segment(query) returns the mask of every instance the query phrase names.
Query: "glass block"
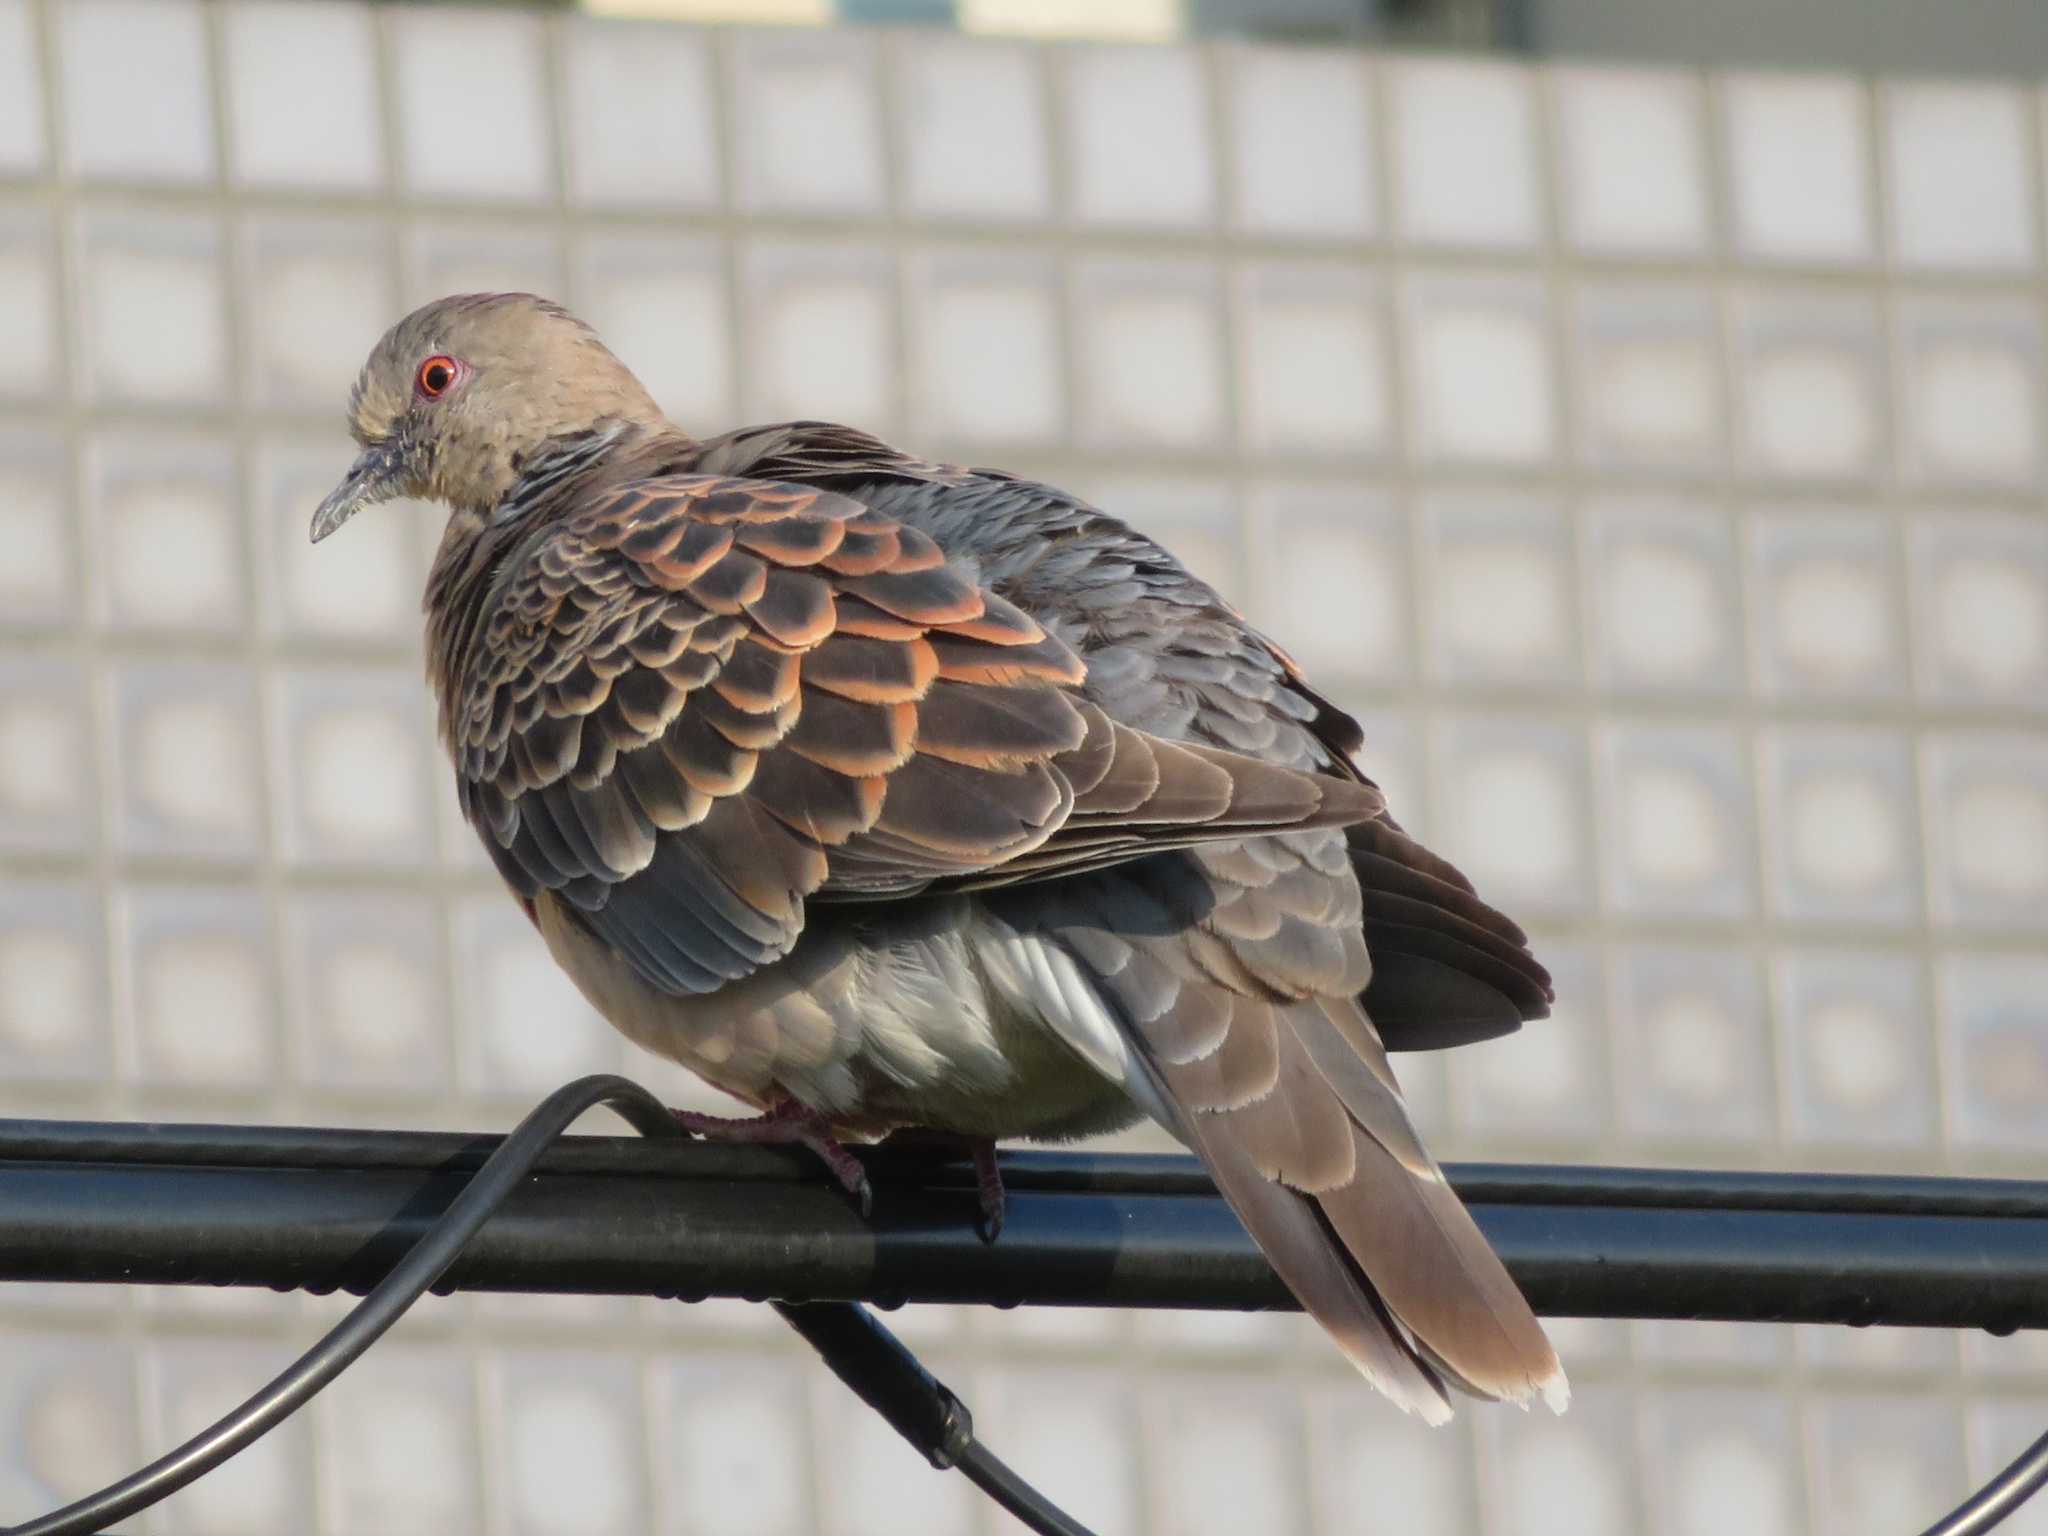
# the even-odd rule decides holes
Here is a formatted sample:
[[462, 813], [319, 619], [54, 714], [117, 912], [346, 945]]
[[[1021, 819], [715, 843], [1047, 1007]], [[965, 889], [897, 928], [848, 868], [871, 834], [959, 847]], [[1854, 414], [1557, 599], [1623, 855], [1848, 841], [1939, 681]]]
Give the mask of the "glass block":
[[995, 447], [1048, 446], [1063, 437], [1065, 416], [1060, 273], [1049, 256], [1029, 251], [1007, 252], [977, 246], [918, 250], [908, 256], [908, 282], [918, 301], [909, 306], [913, 435], [943, 444], [968, 443]]
[[898, 117], [900, 195], [905, 209], [917, 217], [946, 220], [1037, 221], [1051, 215], [1052, 194], [1043, 55], [1033, 48], [952, 37], [936, 31], [903, 34], [896, 47], [891, 102]]
[[440, 917], [435, 902], [405, 889], [291, 891], [283, 908], [284, 971], [296, 1048], [292, 1060], [303, 1085], [330, 1094], [381, 1094], [409, 1097], [447, 1094], [452, 1030], [443, 970]]
[[0, 1328], [0, 1519], [26, 1521], [83, 1497], [127, 1474], [143, 1458], [136, 1423], [135, 1375], [130, 1345], [120, 1337], [46, 1326]]
[[1105, 451], [1138, 448], [1185, 452], [1207, 450], [1229, 435], [1230, 421], [1221, 332], [1221, 296], [1214, 268], [1194, 261], [1093, 259], [1076, 264], [1073, 277], [1078, 374], [1077, 432], [1087, 446]]
[[[302, 1415], [284, 1421], [249, 1447], [160, 1507], [156, 1528], [174, 1536], [299, 1536], [314, 1530], [315, 1504], [305, 1495], [313, 1480], [311, 1422]], [[155, 1339], [145, 1346], [145, 1368], [152, 1388], [144, 1397], [155, 1409], [145, 1435], [152, 1445], [174, 1445], [204, 1429], [286, 1367], [295, 1352], [282, 1343], [244, 1343], [228, 1338]]]
[[1438, 274], [1411, 279], [1402, 293], [1410, 434], [1427, 459], [1502, 465], [1535, 463], [1553, 455], [1557, 430], [1547, 296], [1540, 278], [1504, 275]]
[[1572, 356], [1576, 374], [1578, 447], [1581, 459], [1603, 468], [1667, 468], [1709, 470], [1720, 466], [1724, 445], [1718, 309], [1712, 294], [1704, 285], [1670, 283], [1587, 284], [1579, 289], [1574, 306], [1578, 337]]
[[224, 886], [138, 885], [124, 888], [117, 908], [126, 998], [140, 1079], [149, 1086], [261, 1091], [276, 1080], [277, 1050], [268, 912], [257, 891]]
[[721, 180], [712, 59], [707, 36], [674, 26], [637, 24], [579, 16], [570, 18], [562, 35], [563, 132], [570, 198], [585, 207], [707, 208], [720, 200]]
[[1743, 949], [1726, 947], [1622, 948], [1614, 961], [1614, 1036], [1623, 1130], [1648, 1142], [1748, 1143], [1772, 1135], [1776, 1122], [1766, 1004], [1754, 955]]
[[1412, 243], [1511, 249], [1533, 247], [1544, 233], [1532, 76], [1523, 68], [1492, 63], [1439, 58], [1401, 60], [1390, 67], [1387, 77], [1393, 138], [1395, 226], [1401, 238]]
[[1439, 721], [1433, 734], [1432, 829], [1442, 852], [1472, 878], [1489, 901], [1523, 915], [1555, 916], [1586, 912], [1592, 903], [1588, 769], [1584, 732], [1576, 726], [1502, 712], [1481, 716], [1453, 716]]
[[366, 356], [398, 313], [391, 234], [382, 224], [360, 217], [274, 216], [247, 219], [239, 232], [243, 261], [241, 298], [247, 399], [256, 410], [308, 412], [330, 419], [345, 405]]
[[1150, 1444], [1151, 1504], [1154, 1519], [1162, 1528], [1189, 1536], [1224, 1536], [1254, 1530], [1282, 1536], [1307, 1530], [1302, 1457], [1303, 1405], [1291, 1385], [1282, 1380], [1161, 1371], [1145, 1381], [1142, 1417]]
[[1928, 1519], [1953, 1507], [1967, 1495], [1960, 1416], [1953, 1400], [1944, 1396], [1831, 1393], [1811, 1399], [1806, 1408], [1806, 1430], [1814, 1483], [1813, 1509], [1818, 1517], [1815, 1536], [1858, 1536], [1930, 1513]]
[[1773, 981], [1777, 1003], [1787, 1135], [1802, 1143], [1861, 1147], [1926, 1145], [1938, 1136], [1928, 1007], [1918, 961], [1895, 952], [1829, 949], [1781, 952], [1773, 960]]
[[385, 140], [378, 85], [374, 12], [360, 6], [317, 0], [257, 0], [223, 8], [218, 14], [227, 79], [226, 110], [234, 180], [246, 187], [364, 194], [382, 187], [385, 176]]
[[[0, 400], [32, 401], [59, 394], [62, 365], [58, 320], [57, 250], [53, 223], [48, 210], [31, 205], [0, 202]], [[4, 44], [5, 13], [0, 11], [0, 44]]]
[[1704, 254], [1713, 236], [1702, 125], [1702, 88], [1696, 76], [1675, 72], [1576, 67], [1551, 71], [1565, 226], [1573, 243], [1587, 253], [1610, 256], [1680, 256]]
[[63, 1082], [99, 1083], [111, 1070], [103, 914], [98, 897], [87, 885], [13, 878], [0, 885], [0, 1075], [11, 1081], [45, 1084]]
[[1987, 83], [1888, 82], [1883, 93], [1890, 231], [1894, 256], [1904, 266], [2006, 271], [2032, 266], [2037, 251], [2026, 97], [2020, 89]]
[[1051, 1500], [1099, 1530], [1130, 1531], [1141, 1529], [1139, 1483], [1143, 1464], [1135, 1405], [1127, 1372], [1069, 1364], [1043, 1366], [1034, 1364], [984, 1368], [978, 1379], [974, 1401], [977, 1429], [1004, 1446], [1004, 1457]]
[[[1522, 1138], [1585, 1146], [1599, 1142], [1611, 1130], [1611, 1085], [1605, 1034], [1605, 988], [1598, 954], [1588, 948], [1538, 938], [1536, 955], [1552, 975], [1558, 999], [1549, 1018], [1526, 1023], [1512, 1034], [1452, 1054], [1451, 1061], [1458, 1088], [1455, 1098], [1459, 1133], [1477, 1143]], [[1405, 1072], [1407, 1057], [1396, 1068]]]
[[14, 625], [73, 623], [81, 606], [74, 594], [72, 541], [75, 520], [70, 507], [71, 464], [68, 443], [56, 433], [0, 430], [0, 604]]
[[42, 169], [46, 154], [37, 19], [29, 0], [0, 0], [0, 174], [29, 175]]
[[1667, 500], [1598, 500], [1586, 508], [1588, 577], [1595, 673], [1605, 687], [1631, 692], [1734, 693], [1743, 687], [1744, 655], [1739, 588], [1732, 524], [1721, 509]]
[[1360, 240], [1371, 238], [1379, 228], [1373, 105], [1365, 61], [1340, 51], [1244, 47], [1226, 53], [1231, 144], [1230, 185], [1233, 224], [1247, 233], [1293, 239]]
[[1734, 242], [1742, 255], [1759, 261], [1828, 264], [1869, 262], [1874, 256], [1870, 152], [1866, 133], [1867, 87], [1844, 76], [1785, 74], [1732, 74], [1722, 80], [1721, 99]]
[[527, 292], [555, 298], [565, 291], [563, 252], [560, 239], [548, 224], [459, 223], [414, 223], [404, 233], [403, 305], [417, 306], [448, 294], [470, 292]]
[[0, 653], [0, 851], [11, 853], [73, 853], [85, 851], [96, 838], [98, 798], [90, 683], [87, 672], [73, 656], [24, 650]]
[[1546, 1412], [1474, 1414], [1481, 1455], [1482, 1502], [1489, 1515], [1484, 1528], [1495, 1536], [1551, 1536], [1567, 1530], [1577, 1536], [1629, 1536], [1642, 1529], [1630, 1476], [1630, 1458], [1615, 1452], [1634, 1443], [1634, 1405], [1625, 1389], [1599, 1393], [1584, 1391], [1575, 1397], [1570, 1413], [1560, 1418]]
[[91, 179], [189, 183], [210, 179], [216, 167], [204, 12], [194, 0], [68, 0], [48, 12], [55, 23], [64, 149], [72, 170]]
[[1738, 1530], [1748, 1536], [1802, 1536], [1805, 1516], [1804, 1482], [1798, 1457], [1786, 1454], [1797, 1441], [1789, 1403], [1781, 1393], [1733, 1388], [1666, 1388], [1646, 1395], [1643, 1429], [1648, 1453], [1645, 1480], [1659, 1517], [1655, 1528], [1668, 1536], [1721, 1536]]
[[1912, 519], [1908, 527], [1909, 568], [1912, 572], [1920, 686], [1945, 701], [2048, 707], [2048, 530], [2037, 516], [1973, 514], [1945, 511]]
[[386, 504], [352, 520], [344, 535], [313, 546], [306, 535], [312, 510], [346, 472], [356, 449], [338, 430], [328, 438], [269, 438], [260, 443], [254, 455], [250, 496], [262, 577], [256, 584], [268, 633], [297, 640], [348, 641], [410, 647], [420, 644], [419, 602], [430, 547], [445, 513], [412, 501]]
[[828, 1458], [833, 1469], [826, 1496], [819, 1498], [817, 1536], [895, 1536], [904, 1531], [930, 1532], [934, 1536], [966, 1536], [980, 1530], [982, 1498], [964, 1478], [931, 1475], [928, 1463], [868, 1407], [827, 1374], [813, 1370], [808, 1373], [811, 1412], [809, 1442], [804, 1448], [818, 1463]]
[[1954, 953], [1943, 956], [1938, 964], [1947, 1123], [1950, 1135], [1962, 1146], [2038, 1154], [2048, 1147], [2048, 960], [2029, 954], [2002, 955]]
[[572, 1078], [593, 1072], [616, 1070], [622, 1054], [618, 1038], [555, 964], [535, 930], [509, 896], [496, 893], [461, 900], [454, 911], [453, 928], [465, 1082], [484, 1096], [528, 1101]]
[[2014, 733], [1943, 733], [1932, 736], [1923, 746], [1933, 917], [1940, 924], [1971, 928], [2040, 930], [2048, 926], [2048, 736]]
[[1628, 1324], [1636, 1356], [1645, 1363], [1700, 1366], [1722, 1369], [1766, 1370], [1790, 1359], [1790, 1331], [1776, 1323], [1743, 1323], [1703, 1320], [1657, 1320], [1637, 1320]]
[[1866, 294], [1831, 290], [1769, 289], [1739, 294], [1733, 306], [1739, 461], [1750, 474], [1786, 480], [1864, 480], [1879, 474], [1885, 462], [1883, 347], [1877, 309]]
[[1411, 587], [1407, 529], [1397, 507], [1382, 493], [1357, 488], [1302, 485], [1266, 487], [1257, 498], [1259, 560], [1251, 612], [1255, 621], [1291, 652], [1312, 677], [1393, 683], [1411, 672], [1409, 607]]
[[[1545, 1331], [1561, 1359], [1574, 1365], [1600, 1363], [1617, 1364], [1628, 1359], [1630, 1342], [1627, 1323], [1615, 1319], [1548, 1317], [1542, 1320]], [[1583, 1388], [1575, 1388], [1575, 1399], [1581, 1395]]]
[[1299, 1346], [1318, 1336], [1316, 1326], [1300, 1314], [1164, 1310], [1138, 1314], [1131, 1333], [1138, 1346], [1177, 1361], [1231, 1358], [1269, 1362], [1300, 1352]]
[[743, 209], [754, 212], [844, 216], [881, 213], [887, 195], [874, 39], [857, 31], [831, 28], [808, 31], [745, 33], [735, 39], [733, 97], [747, 106], [735, 118], [738, 201]]
[[1785, 920], [1898, 924], [1912, 921], [1921, 909], [1921, 873], [1913, 765], [1905, 736], [1891, 731], [1842, 726], [1773, 728], [1760, 733], [1760, 755], [1766, 861], [1774, 913]]
[[[790, 1473], [805, 1451], [791, 1440], [806, 1420], [811, 1362], [779, 1352], [751, 1351], [743, 1353], [698, 1353], [655, 1360], [653, 1374], [651, 1423], [657, 1476], [671, 1485], [660, 1492], [657, 1530], [665, 1536], [693, 1536], [714, 1531], [739, 1536], [806, 1536], [817, 1527], [808, 1479]], [[979, 1393], [974, 1402], [978, 1422], [988, 1405]], [[1004, 1437], [1006, 1459], [1014, 1442]]]
[[223, 244], [217, 219], [201, 214], [91, 210], [79, 215], [78, 256], [81, 267], [80, 333], [76, 342], [80, 385], [94, 402], [190, 407], [222, 403], [228, 393], [230, 365], [225, 312]]
[[434, 768], [419, 684], [407, 671], [291, 668], [273, 673], [280, 843], [285, 858], [304, 865], [419, 865], [431, 862], [435, 853], [430, 771]]
[[1062, 58], [1071, 209], [1082, 222], [1094, 225], [1189, 228], [1207, 224], [1215, 215], [1215, 177], [1209, 132], [1209, 93], [1201, 54], [1186, 47], [1095, 47], [1070, 50]]
[[1292, 459], [1349, 458], [1386, 451], [1391, 430], [1389, 390], [1386, 373], [1387, 321], [1380, 284], [1348, 267], [1260, 264], [1241, 269], [1234, 284], [1240, 335], [1238, 354], [1243, 405], [1242, 434], [1248, 451]]
[[264, 843], [264, 780], [252, 674], [247, 666], [227, 662], [129, 662], [111, 669], [117, 788], [114, 829], [121, 849], [136, 854], [183, 855], [212, 863], [254, 859]]
[[1971, 1377], [1989, 1381], [2006, 1381], [2026, 1377], [2048, 1378], [2048, 1331], [2019, 1331], [2003, 1338], [1979, 1331], [1966, 1332], [1961, 1339], [1964, 1369]]
[[1425, 496], [1420, 506], [1424, 579], [1421, 606], [1427, 624], [1430, 668], [1435, 676], [1456, 686], [1501, 683], [1577, 683], [1579, 672], [1575, 559], [1571, 529], [1556, 503], [1507, 493], [1440, 492]]
[[2038, 400], [2042, 371], [2042, 344], [2038, 314], [2025, 300], [1903, 299], [1898, 304], [1902, 464], [1910, 478], [1925, 484], [1997, 487], [2032, 487], [2039, 481], [2042, 465], [2041, 415]]
[[1606, 888], [1610, 910], [1620, 917], [1735, 918], [1754, 912], [1756, 855], [1749, 752], [1746, 741], [1733, 727], [1637, 721], [1602, 725], [1597, 732]]
[[1465, 1417], [1446, 1426], [1432, 1427], [1389, 1409], [1385, 1403], [1359, 1391], [1356, 1380], [1314, 1389], [1309, 1401], [1310, 1495], [1319, 1517], [1316, 1529], [1359, 1532], [1364, 1536], [1464, 1536], [1478, 1529], [1470, 1419]]
[[338, 1536], [368, 1536], [414, 1527], [454, 1536], [476, 1536], [483, 1524], [475, 1475], [479, 1451], [475, 1387], [468, 1359], [462, 1349], [388, 1339], [357, 1363], [317, 1400], [313, 1413], [327, 1491], [322, 1529]]
[[1799, 1325], [1792, 1330], [1797, 1336], [1802, 1361], [1813, 1369], [1839, 1375], [1851, 1373], [1861, 1376], [1950, 1374], [1957, 1367], [1958, 1334], [1932, 1329], [1910, 1327]]
[[1770, 694], [1803, 698], [1874, 698], [1900, 695], [1907, 685], [1906, 634], [1894, 532], [1888, 523], [1863, 510], [1813, 510], [1775, 507], [1759, 510], [1750, 521], [1749, 560], [1752, 623], [1760, 685]]
[[596, 329], [613, 352], [632, 369], [670, 418], [698, 435], [709, 436], [730, 421], [735, 413], [728, 298], [723, 249], [715, 242], [680, 239], [672, 235], [613, 231], [580, 239], [575, 249], [575, 305], [578, 314]]
[[741, 350], [748, 363], [743, 408], [751, 420], [819, 419], [842, 422], [885, 437], [892, 434], [898, 403], [896, 260], [886, 248], [869, 245], [761, 242], [742, 256], [747, 326]]
[[543, 202], [553, 199], [556, 175], [545, 37], [540, 17], [503, 11], [440, 8], [389, 13], [402, 186], [409, 195], [438, 204], [487, 201]]
[[96, 437], [87, 447], [86, 476], [96, 613], [103, 623], [126, 630], [233, 633], [244, 624], [245, 559], [233, 453], [229, 443], [216, 438], [153, 436]]
[[522, 1536], [554, 1536], [569, 1530], [584, 1536], [640, 1536], [650, 1528], [645, 1507], [645, 1424], [638, 1362], [621, 1355], [553, 1350], [506, 1352], [487, 1362], [488, 1380], [499, 1407], [495, 1454], [487, 1452], [508, 1532]]

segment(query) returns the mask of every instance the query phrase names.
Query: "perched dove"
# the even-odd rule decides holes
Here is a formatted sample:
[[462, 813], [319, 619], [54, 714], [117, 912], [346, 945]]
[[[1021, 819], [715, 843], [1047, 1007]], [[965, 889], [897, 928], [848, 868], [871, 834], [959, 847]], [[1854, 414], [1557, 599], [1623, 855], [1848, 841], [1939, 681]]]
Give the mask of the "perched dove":
[[1001, 1214], [993, 1138], [1070, 1139], [1152, 1118], [1195, 1151], [1282, 1279], [1375, 1386], [1428, 1421], [1449, 1417], [1447, 1385], [1490, 1399], [1565, 1401], [1564, 1374], [1530, 1309], [1415, 1135], [1386, 1055], [1498, 1035], [1546, 1012], [1551, 986], [1517, 928], [1394, 823], [1354, 760], [1362, 734], [1277, 648], [1157, 543], [1069, 494], [1011, 475], [927, 462], [843, 426], [791, 422], [699, 441], [678, 430], [590, 330], [551, 302], [509, 293], [441, 299], [400, 321], [371, 352], [350, 402], [359, 459], [312, 519], [317, 541], [372, 502], [412, 495], [450, 508], [425, 595], [428, 665], [463, 812], [558, 961], [614, 1026], [764, 1112], [758, 1120], [685, 1119], [704, 1134], [809, 1144], [863, 1197], [866, 1185], [841, 1141], [912, 1129], [975, 1147], [991, 1229]]

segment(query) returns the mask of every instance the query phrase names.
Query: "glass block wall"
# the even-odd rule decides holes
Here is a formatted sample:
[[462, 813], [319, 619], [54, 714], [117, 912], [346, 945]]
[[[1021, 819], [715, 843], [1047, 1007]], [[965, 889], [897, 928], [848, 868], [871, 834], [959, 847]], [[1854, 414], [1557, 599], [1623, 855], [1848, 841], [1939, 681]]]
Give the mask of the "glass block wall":
[[[597, 324], [687, 427], [816, 414], [1069, 484], [1161, 534], [1247, 606], [1360, 714], [1394, 805], [1530, 925], [1561, 983], [1560, 1016], [1510, 1042], [1402, 1066], [1445, 1156], [2038, 1173], [2048, 1161], [2048, 513], [2043, 512], [2043, 97], [2032, 85], [1539, 67], [1331, 51], [1000, 44], [933, 32], [683, 30], [481, 11], [138, 0], [0, 0], [0, 1113], [500, 1126], [569, 1074], [622, 1066], [683, 1104], [708, 1096], [613, 1038], [561, 982], [455, 821], [420, 682], [415, 594], [435, 529], [425, 509], [387, 508], [310, 551], [308, 511], [347, 461], [340, 406], [365, 348], [401, 309], [448, 290], [523, 287], [561, 296]], [[1376, 1401], [1296, 1319], [931, 1311], [902, 1322], [1008, 1455], [1104, 1533], [1853, 1533], [1918, 1527], [2048, 1423], [2048, 1340], [1706, 1326], [1558, 1325], [1578, 1393], [1566, 1419], [1478, 1409], [1429, 1434]], [[430, 1305], [300, 1419], [133, 1529], [197, 1533], [993, 1532], [1000, 1524], [960, 1479], [931, 1475], [758, 1309], [571, 1300], [456, 1300]], [[337, 1311], [305, 1297], [0, 1288], [0, 1522], [27, 1517], [189, 1432], [272, 1371]]]

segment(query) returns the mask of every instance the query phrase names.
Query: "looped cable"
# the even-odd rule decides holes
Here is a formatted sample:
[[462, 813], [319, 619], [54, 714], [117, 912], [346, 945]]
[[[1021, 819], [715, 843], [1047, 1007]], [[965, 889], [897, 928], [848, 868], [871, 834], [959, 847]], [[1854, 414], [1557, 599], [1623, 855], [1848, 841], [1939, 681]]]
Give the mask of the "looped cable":
[[[90, 1536], [157, 1503], [232, 1458], [303, 1406], [387, 1332], [446, 1272], [506, 1198], [522, 1183], [544, 1152], [586, 1111], [601, 1104], [613, 1109], [642, 1135], [655, 1139], [682, 1135], [667, 1109], [641, 1086], [616, 1075], [592, 1075], [563, 1086], [537, 1105], [500, 1144], [431, 1227], [339, 1323], [269, 1383], [228, 1414], [142, 1469], [57, 1511], [0, 1532], [0, 1536]], [[954, 1466], [1039, 1536], [1090, 1536], [974, 1439], [967, 1408], [924, 1370], [911, 1353], [859, 1304], [847, 1302], [792, 1305], [778, 1302], [775, 1309], [817, 1350], [830, 1369], [941, 1469]]]

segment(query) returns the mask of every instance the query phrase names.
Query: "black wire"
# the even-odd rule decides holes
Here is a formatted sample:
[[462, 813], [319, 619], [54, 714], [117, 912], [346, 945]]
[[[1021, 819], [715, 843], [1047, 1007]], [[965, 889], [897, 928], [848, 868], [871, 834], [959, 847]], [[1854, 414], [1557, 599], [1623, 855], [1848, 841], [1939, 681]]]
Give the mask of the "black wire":
[[[498, 1145], [437, 1221], [347, 1316], [287, 1369], [229, 1414], [142, 1470], [53, 1513], [1, 1532], [0, 1536], [88, 1536], [167, 1497], [240, 1452], [310, 1400], [383, 1335], [444, 1274], [490, 1217], [576, 1119], [599, 1103], [610, 1106], [644, 1136], [663, 1139], [681, 1134], [667, 1110], [644, 1089], [624, 1078], [600, 1074], [565, 1085], [542, 1102]], [[876, 1319], [857, 1303], [839, 1302], [795, 1305], [776, 1302], [776, 1309], [843, 1381], [938, 1468], [955, 1468], [1038, 1536], [1090, 1536], [1089, 1531], [1061, 1511], [974, 1437], [969, 1411]], [[1980, 1490], [1921, 1536], [1979, 1536], [2000, 1524], [2048, 1482], [2048, 1433], [2044, 1435]]]
[[2048, 1483], [2048, 1432], [2044, 1434], [1965, 1503], [1923, 1532], [1921, 1536], [1978, 1536], [1995, 1528]]
[[[285, 1370], [234, 1410], [149, 1466], [59, 1510], [1, 1532], [0, 1536], [89, 1536], [168, 1497], [240, 1452], [295, 1412], [365, 1352], [440, 1278], [553, 1142], [582, 1114], [601, 1103], [612, 1108], [645, 1137], [677, 1137], [681, 1132], [667, 1110], [641, 1086], [611, 1074], [578, 1079], [549, 1095], [504, 1139], [425, 1234], [347, 1316]], [[975, 1441], [966, 1407], [922, 1369], [907, 1349], [856, 1303], [776, 1307], [819, 1350], [826, 1364], [939, 1467], [956, 1466], [1040, 1536], [1089, 1536]]]
[[1048, 1501], [979, 1440], [969, 1442], [956, 1465], [972, 1484], [1040, 1536], [1091, 1536], [1090, 1531]]

